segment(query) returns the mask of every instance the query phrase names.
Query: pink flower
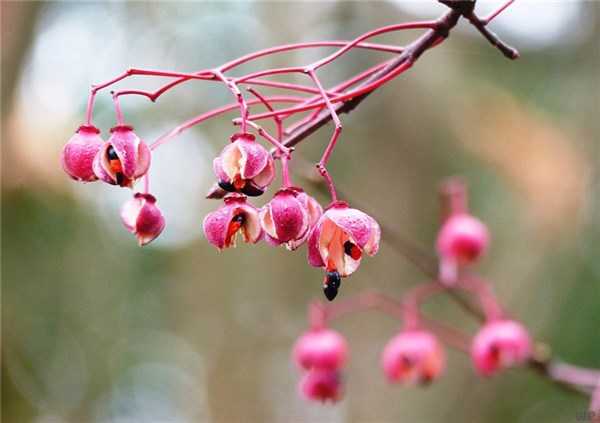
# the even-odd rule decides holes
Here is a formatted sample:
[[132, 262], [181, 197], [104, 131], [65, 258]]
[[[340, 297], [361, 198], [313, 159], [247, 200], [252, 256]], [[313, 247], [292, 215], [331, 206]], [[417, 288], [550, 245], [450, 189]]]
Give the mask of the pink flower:
[[346, 277], [352, 274], [359, 266], [363, 251], [371, 256], [377, 253], [380, 237], [380, 227], [372, 217], [356, 209], [349, 208], [346, 203], [338, 202], [331, 205], [319, 219], [309, 234], [308, 243], [308, 261], [312, 266], [325, 268], [326, 274], [324, 285], [324, 293], [330, 301], [336, 296], [341, 277]]
[[232, 135], [230, 144], [224, 148], [219, 157], [215, 159], [213, 164], [214, 170], [219, 180], [219, 186], [226, 191], [231, 192], [241, 192], [249, 196], [257, 196], [262, 194], [267, 186], [273, 181], [275, 174], [275, 169], [273, 159], [271, 155], [266, 149], [255, 141], [255, 137], [251, 134], [247, 133], [239, 133]]
[[61, 154], [61, 162], [63, 169], [68, 176], [75, 180], [89, 182], [97, 180], [92, 167], [92, 163], [101, 146], [104, 142], [99, 135], [100, 130], [93, 126], [83, 125], [77, 129], [76, 133], [67, 143], [64, 147]]
[[125, 125], [121, 125], [111, 129], [111, 136], [107, 142], [103, 144], [93, 160], [93, 168], [94, 172], [99, 179], [110, 184], [133, 188], [138, 179], [147, 173], [151, 160], [151, 152], [149, 148], [133, 131], [133, 127]]
[[390, 382], [411, 383], [427, 383], [438, 377], [443, 370], [445, 365], [445, 355], [443, 350], [436, 338], [431, 333], [420, 330], [409, 330], [399, 334], [388, 343], [382, 355], [382, 366], [385, 374]]
[[250, 242], [255, 245], [263, 236], [264, 234], [259, 222], [259, 210], [246, 202], [246, 197], [228, 197], [224, 199], [225, 203], [215, 211], [209, 214], [204, 220], [203, 225], [205, 234], [208, 240], [220, 250], [233, 246], [235, 247], [235, 241], [238, 231], [241, 231], [245, 242]]
[[529, 358], [531, 351], [531, 339], [526, 329], [520, 323], [510, 320], [501, 320], [487, 323], [480, 330], [476, 335], [471, 346], [471, 356], [474, 366], [478, 373], [484, 376], [489, 376], [504, 369], [523, 364]]
[[156, 198], [150, 194], [136, 193], [133, 199], [125, 203], [122, 208], [121, 215], [122, 222], [131, 233], [138, 236], [140, 246], [146, 245], [158, 237], [164, 228], [165, 224], [165, 219], [162, 213], [155, 204]]
[[319, 329], [312, 329], [301, 336], [296, 343], [293, 350], [293, 361], [301, 368], [307, 370], [315, 368], [333, 370], [337, 370], [344, 366], [348, 357], [348, 347], [344, 337], [337, 332], [330, 329], [321, 328]]
[[310, 221], [308, 212], [305, 206], [298, 200], [296, 192], [290, 189], [281, 189], [275, 194], [274, 198], [261, 209], [259, 217], [261, 225], [265, 232], [265, 238], [268, 243], [272, 245], [279, 245], [283, 243], [287, 243], [287, 249], [294, 250], [307, 240]]
[[460, 213], [451, 216], [445, 221], [439, 232], [436, 243], [436, 248], [440, 258], [440, 273], [439, 277], [441, 282], [450, 285], [456, 281], [459, 267], [470, 265], [483, 255], [487, 249], [489, 244], [489, 233], [485, 225], [478, 219], [468, 214]]
[[319, 369], [317, 368], [307, 373], [304, 377], [300, 384], [299, 389], [300, 396], [307, 400], [315, 400], [323, 402], [329, 400], [335, 403], [343, 396], [343, 386], [341, 374], [336, 371], [328, 369]]

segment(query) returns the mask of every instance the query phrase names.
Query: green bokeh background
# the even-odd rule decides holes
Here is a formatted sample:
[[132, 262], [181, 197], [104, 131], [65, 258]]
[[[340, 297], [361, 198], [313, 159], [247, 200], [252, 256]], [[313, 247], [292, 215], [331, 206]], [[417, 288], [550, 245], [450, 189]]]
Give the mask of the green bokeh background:
[[[206, 69], [258, 49], [286, 43], [324, 39], [350, 39], [376, 27], [416, 19], [391, 2], [110, 3], [2, 2], [2, 417], [5, 422], [46, 421], [571, 421], [589, 405], [587, 397], [560, 388], [529, 370], [513, 370], [486, 381], [474, 375], [467, 355], [448, 348], [448, 367], [444, 377], [427, 387], [389, 387], [378, 366], [382, 349], [399, 328], [399, 323], [374, 311], [359, 312], [334, 323], [334, 328], [346, 336], [351, 349], [344, 399], [336, 405], [306, 403], [295, 394], [300, 377], [289, 358], [294, 341], [305, 329], [307, 303], [321, 296], [322, 272], [307, 265], [304, 247], [294, 253], [262, 244], [218, 252], [202, 236], [202, 217], [219, 204], [202, 198], [213, 182], [210, 163], [232, 133], [231, 114], [211, 120], [173, 140], [154, 160], [152, 190], [168, 218], [164, 235], [142, 249], [120, 224], [119, 206], [131, 193], [99, 184], [78, 184], [65, 177], [60, 167], [60, 149], [84, 119], [90, 84], [108, 80], [130, 67], [189, 71]], [[511, 63], [464, 22], [446, 42], [423, 55], [414, 68], [376, 92], [348, 116], [341, 117], [345, 128], [327, 167], [343, 196], [430, 252], [439, 223], [436, 186], [445, 177], [461, 174], [469, 181], [471, 211], [489, 224], [495, 244], [478, 270], [489, 279], [510, 315], [520, 320], [561, 359], [580, 366], [600, 367], [600, 86], [598, 4], [594, 2], [558, 2], [566, 14], [575, 14], [577, 24], [549, 43], [538, 43], [492, 24], [492, 29], [521, 51], [522, 58]], [[231, 100], [229, 92], [218, 84], [198, 84], [175, 90], [153, 104], [143, 99], [124, 98], [121, 110], [143, 139], [153, 140], [182, 121]], [[398, 298], [427, 277], [383, 241], [377, 257], [364, 259], [358, 272], [345, 282], [340, 298], [371, 288]], [[450, 298], [430, 300], [425, 308], [428, 313], [472, 335], [478, 324]], [[328, 83], [359, 71], [384, 55], [351, 55], [321, 74]], [[328, 126], [298, 146], [296, 154], [310, 163], [318, 161], [332, 130]], [[106, 134], [115, 121], [109, 94], [98, 95], [94, 121]], [[319, 57], [303, 52], [263, 59], [268, 67], [304, 64]], [[327, 197], [302, 177], [303, 167], [296, 165], [296, 180], [326, 205]], [[401, 45], [415, 39], [417, 31], [385, 36], [377, 40]], [[119, 86], [151, 87], [152, 81], [128, 80]], [[532, 19], [531, 26], [544, 30], [544, 24]], [[537, 2], [539, 12], [551, 3]]]

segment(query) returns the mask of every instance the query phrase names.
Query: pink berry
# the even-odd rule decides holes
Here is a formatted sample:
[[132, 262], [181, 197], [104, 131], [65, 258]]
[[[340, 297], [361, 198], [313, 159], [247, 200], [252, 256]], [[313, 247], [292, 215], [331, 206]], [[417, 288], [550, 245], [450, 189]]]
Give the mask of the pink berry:
[[382, 356], [382, 365], [384, 373], [390, 382], [409, 383], [426, 383], [431, 381], [438, 377], [443, 370], [445, 365], [445, 355], [443, 350], [436, 338], [431, 333], [420, 330], [411, 330], [402, 332], [392, 339], [387, 345]]
[[245, 242], [250, 242], [254, 244], [261, 240], [264, 234], [259, 222], [259, 210], [255, 207], [247, 203], [245, 197], [226, 197], [223, 205], [216, 210], [205, 217], [203, 225], [206, 238], [220, 250], [233, 246], [235, 247], [235, 242], [238, 231], [242, 233]]
[[94, 158], [100, 149], [104, 142], [99, 135], [99, 130], [93, 126], [82, 125], [78, 128], [75, 134], [64, 147], [61, 154], [61, 162], [63, 169], [68, 176], [76, 180], [86, 182], [94, 181], [98, 179], [94, 173], [92, 165]]
[[133, 127], [126, 125], [121, 125], [111, 129], [111, 136], [107, 142], [103, 144], [94, 159], [93, 164], [94, 172], [99, 179], [110, 184], [133, 188], [138, 179], [145, 175], [149, 168], [151, 160], [151, 151], [145, 142], [142, 141], [133, 131]]
[[478, 373], [484, 376], [489, 376], [504, 369], [520, 365], [522, 364], [529, 358], [531, 350], [531, 339], [526, 329], [520, 323], [510, 320], [502, 320], [488, 323], [481, 328], [474, 338], [471, 348], [471, 356], [474, 366]]
[[466, 265], [471, 263], [478, 259], [487, 249], [489, 242], [489, 233], [485, 225], [478, 219], [468, 214], [461, 213], [452, 216], [448, 218], [440, 229], [437, 240], [436, 245], [438, 253], [443, 259], [449, 259], [460, 265]]
[[348, 348], [344, 337], [334, 330], [328, 329], [313, 329], [302, 335], [295, 344], [293, 352], [293, 358], [296, 364], [302, 369], [309, 370], [314, 368], [334, 370], [337, 370], [344, 366], [348, 357]]
[[317, 368], [307, 373], [304, 377], [300, 384], [299, 390], [301, 397], [307, 400], [315, 400], [323, 402], [328, 400], [335, 402], [341, 398], [343, 389], [341, 374], [334, 370]]
[[378, 250], [380, 238], [380, 227], [373, 218], [359, 210], [350, 208], [346, 203], [338, 202], [329, 207], [316, 223], [309, 235], [308, 242], [308, 260], [312, 266], [325, 268], [326, 272], [337, 271], [341, 277], [346, 277], [353, 273], [359, 266], [363, 251], [372, 257]]
[[310, 222], [308, 212], [305, 207], [297, 198], [297, 194], [292, 189], [282, 189], [277, 192], [272, 200], [263, 206], [260, 212], [260, 220], [262, 228], [265, 230], [265, 238], [268, 243], [272, 245], [279, 245], [283, 243], [287, 244], [289, 249], [295, 249], [305, 242], [308, 236], [309, 224]]
[[275, 169], [273, 159], [270, 153], [262, 146], [255, 141], [255, 137], [251, 134], [247, 133], [238, 133], [231, 136], [231, 144], [227, 145], [213, 163], [214, 170], [219, 180], [219, 186], [223, 189], [230, 192], [238, 192], [250, 196], [256, 196], [261, 195], [269, 184], [273, 181], [275, 174]]
[[164, 228], [165, 224], [165, 220], [162, 213], [155, 204], [156, 198], [150, 194], [146, 194], [136, 193], [133, 199], [124, 204], [121, 213], [122, 222], [131, 233], [138, 236], [139, 244], [141, 246], [145, 245], [157, 238]]

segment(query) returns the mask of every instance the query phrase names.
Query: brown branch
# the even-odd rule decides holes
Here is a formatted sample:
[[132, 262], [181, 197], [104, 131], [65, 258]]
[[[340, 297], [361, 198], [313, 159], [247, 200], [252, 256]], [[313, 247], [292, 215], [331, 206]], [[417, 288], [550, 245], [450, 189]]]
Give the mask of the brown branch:
[[[449, 5], [451, 9], [447, 12], [439, 19], [437, 28], [429, 30], [419, 38], [412, 43], [401, 53], [390, 64], [373, 75], [356, 88], [357, 90], [385, 77], [401, 66], [408, 62], [412, 65], [426, 50], [448, 37], [449, 32], [457, 23], [460, 17], [467, 12]], [[293, 147], [328, 123], [332, 120], [332, 115], [329, 110], [325, 110], [320, 114], [314, 120], [293, 132], [283, 141], [283, 145], [287, 147]], [[364, 93], [344, 102], [341, 102], [334, 105], [334, 109], [337, 114], [349, 113], [354, 109], [370, 94], [377, 88]], [[206, 198], [217, 199], [224, 197], [227, 193], [215, 183], [206, 195]]]

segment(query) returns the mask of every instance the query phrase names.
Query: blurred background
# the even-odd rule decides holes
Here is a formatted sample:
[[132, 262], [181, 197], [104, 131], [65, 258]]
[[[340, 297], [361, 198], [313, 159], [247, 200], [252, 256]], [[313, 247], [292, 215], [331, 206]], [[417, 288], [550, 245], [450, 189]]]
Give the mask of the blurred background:
[[[233, 132], [231, 112], [185, 132], [156, 151], [151, 172], [153, 193], [168, 222], [162, 236], [143, 249], [121, 224], [119, 210], [132, 192], [99, 183], [81, 184], [68, 179], [60, 167], [60, 150], [84, 119], [91, 84], [109, 80], [131, 67], [192, 72], [213, 67], [252, 51], [286, 43], [353, 38], [376, 27], [418, 19], [437, 19], [446, 8], [434, 2], [1, 2], [2, 74], [2, 417], [5, 422], [90, 421], [570, 421], [589, 404], [586, 397], [560, 388], [528, 370], [510, 371], [485, 381], [475, 375], [465, 354], [448, 349], [448, 367], [442, 379], [424, 388], [388, 386], [379, 367], [380, 353], [401, 324], [373, 310], [350, 315], [332, 325], [347, 338], [351, 351], [344, 399], [335, 405], [306, 403], [296, 393], [300, 376], [289, 359], [294, 341], [306, 328], [308, 302], [321, 296], [322, 271], [308, 266], [304, 247], [294, 253], [265, 245], [244, 245], [219, 253], [202, 235], [202, 218], [221, 203], [203, 198], [213, 183], [212, 162]], [[470, 186], [470, 210], [490, 225], [494, 248], [478, 269], [488, 278], [511, 316], [520, 320], [561, 359], [580, 366], [600, 367], [600, 110], [599, 3], [587, 1], [516, 2], [489, 27], [522, 54], [518, 61], [509, 61], [462, 21], [445, 43], [424, 54], [412, 69], [376, 92], [349, 115], [342, 116], [344, 131], [327, 166], [342, 195], [431, 252], [439, 222], [436, 187], [443, 178], [463, 174]], [[128, 96], [120, 101], [124, 118], [149, 143], [182, 121], [233, 100], [221, 84], [185, 84], [153, 102]], [[338, 299], [370, 288], [397, 297], [427, 277], [383, 241], [377, 257], [364, 259], [358, 272], [345, 282]], [[426, 312], [472, 335], [478, 324], [448, 297], [427, 302]], [[356, 54], [320, 74], [327, 83], [365, 68], [384, 56]], [[97, 96], [93, 122], [106, 138], [115, 121], [111, 96], [104, 90]], [[298, 146], [296, 156], [317, 163], [332, 132], [328, 126]], [[304, 51], [262, 59], [260, 67], [304, 65], [324, 53]], [[383, 36], [375, 41], [404, 45], [421, 34], [415, 31]], [[114, 88], [150, 88], [164, 81], [140, 78], [125, 80]], [[326, 205], [327, 198], [297, 175], [294, 180]], [[501, 3], [483, 1], [478, 8], [483, 16]]]

